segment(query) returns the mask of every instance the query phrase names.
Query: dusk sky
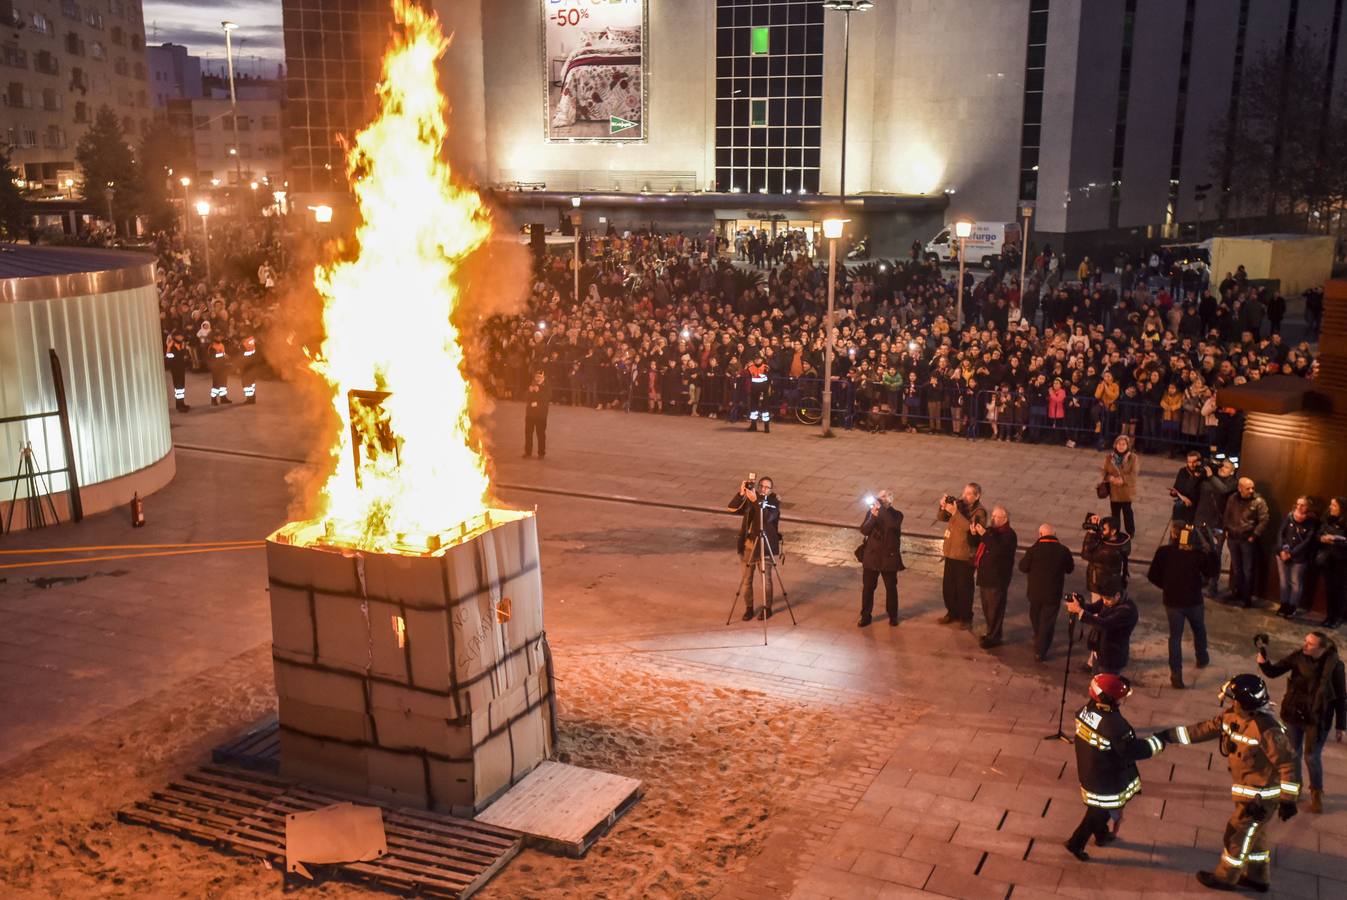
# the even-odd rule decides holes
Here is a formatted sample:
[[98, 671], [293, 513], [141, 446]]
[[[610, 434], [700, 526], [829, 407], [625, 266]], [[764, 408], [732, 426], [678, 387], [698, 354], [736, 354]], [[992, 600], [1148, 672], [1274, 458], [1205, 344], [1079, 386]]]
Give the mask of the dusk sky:
[[147, 44], [154, 45], [169, 42], [186, 45], [191, 53], [203, 58], [203, 66], [210, 71], [223, 72], [225, 54], [224, 35], [220, 25], [222, 20], [234, 21], [240, 26], [233, 36], [237, 71], [274, 78], [277, 64], [284, 63], [283, 39], [281, 28], [281, 0], [147, 0], [143, 0]]

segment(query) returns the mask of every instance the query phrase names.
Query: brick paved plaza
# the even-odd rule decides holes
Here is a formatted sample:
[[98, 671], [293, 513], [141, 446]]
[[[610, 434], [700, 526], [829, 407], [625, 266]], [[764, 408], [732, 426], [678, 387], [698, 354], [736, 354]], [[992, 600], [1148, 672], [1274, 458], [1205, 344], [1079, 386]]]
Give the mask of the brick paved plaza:
[[[1140, 897], [1204, 893], [1191, 873], [1214, 864], [1230, 803], [1228, 778], [1214, 744], [1172, 749], [1141, 768], [1145, 791], [1128, 806], [1120, 841], [1081, 865], [1060, 846], [1081, 813], [1070, 746], [1041, 738], [1055, 730], [1065, 642], [1045, 665], [1032, 660], [1022, 582], [1013, 585], [1005, 646], [979, 651], [975, 635], [941, 627], [934, 499], [971, 478], [984, 484], [986, 501], [1007, 506], [1023, 545], [1046, 519], [1074, 546], [1081, 514], [1092, 507], [1099, 455], [1089, 452], [923, 436], [847, 433], [825, 442], [803, 426], [780, 425], [767, 437], [714, 421], [553, 407], [546, 460], [523, 459], [519, 408], [505, 402], [492, 412], [490, 434], [503, 499], [539, 509], [548, 631], [555, 654], [563, 731], [597, 714], [595, 701], [568, 703], [567, 689], [601, 672], [618, 702], [637, 702], [665, 682], [711, 706], [753, 698], [775, 743], [735, 747], [737, 793], [768, 810], [737, 845], [679, 857], [698, 895], [730, 897]], [[3, 537], [0, 577], [0, 780], [10, 848], [0, 862], [22, 896], [46, 894], [14, 848], [31, 842], [39, 873], [59, 861], [72, 892], [127, 895], [113, 863], [124, 845], [153, 839], [110, 823], [114, 805], [85, 800], [47, 829], [13, 824], [33, 804], [14, 787], [57, 779], [62, 763], [89, 745], [114, 747], [134, 777], [127, 792], [204, 760], [210, 747], [247, 726], [264, 708], [270, 681], [268, 602], [262, 553], [255, 550], [16, 567], [83, 553], [14, 553], [51, 548], [257, 539], [285, 520], [291, 492], [285, 478], [307, 454], [312, 426], [289, 387], [266, 383], [256, 408], [203, 409], [173, 419], [179, 474], [169, 488], [147, 499], [148, 528], [133, 532], [121, 511], [58, 529]], [[1214, 665], [1186, 672], [1191, 690], [1170, 689], [1158, 593], [1142, 585], [1135, 591], [1142, 613], [1131, 673], [1140, 684], [1124, 710], [1138, 729], [1188, 722], [1216, 713], [1216, 690], [1228, 674], [1252, 668], [1251, 634], [1268, 630], [1280, 652], [1290, 651], [1304, 631], [1264, 612], [1209, 608]], [[785, 502], [787, 560], [783, 573], [799, 625], [780, 614], [770, 621], [766, 647], [760, 626], [724, 621], [735, 590], [734, 519], [715, 514], [749, 470], [772, 475]], [[1347, 752], [1331, 742], [1326, 752], [1327, 812], [1272, 824], [1274, 896], [1327, 899], [1347, 896]], [[628, 895], [560, 880], [618, 865], [640, 849], [643, 829], [699, 802], [677, 782], [655, 780], [641, 804], [580, 864], [525, 852], [481, 896]], [[906, 518], [908, 571], [900, 576], [902, 625], [855, 628], [860, 571], [851, 556], [865, 492], [891, 487]], [[1175, 461], [1147, 457], [1143, 469], [1136, 556], [1149, 557], [1165, 521]], [[206, 684], [228, 684], [234, 678], [260, 684], [232, 721], [196, 722], [186, 711]], [[254, 866], [231, 875], [218, 897], [280, 893], [277, 873], [264, 880]], [[163, 747], [130, 728], [150, 712], [167, 717]], [[70, 835], [83, 835], [94, 857], [59, 849]], [[1067, 715], [1080, 702], [1086, 676], [1072, 673]], [[166, 853], [208, 857], [206, 848], [160, 842]], [[213, 895], [207, 884], [183, 884], [183, 896]], [[323, 896], [357, 896], [358, 890], [327, 885]]]

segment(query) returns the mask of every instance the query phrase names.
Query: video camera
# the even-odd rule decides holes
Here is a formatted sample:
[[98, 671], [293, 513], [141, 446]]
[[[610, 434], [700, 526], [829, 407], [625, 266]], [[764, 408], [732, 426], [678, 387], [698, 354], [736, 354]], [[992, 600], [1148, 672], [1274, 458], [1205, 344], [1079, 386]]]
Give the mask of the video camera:
[[1098, 514], [1087, 511], [1082, 522], [1081, 529], [1086, 532], [1099, 533], [1102, 529], [1102, 524]]
[[943, 500], [946, 505], [953, 505], [957, 504], [958, 500], [955, 495], [949, 494], [945, 494]]

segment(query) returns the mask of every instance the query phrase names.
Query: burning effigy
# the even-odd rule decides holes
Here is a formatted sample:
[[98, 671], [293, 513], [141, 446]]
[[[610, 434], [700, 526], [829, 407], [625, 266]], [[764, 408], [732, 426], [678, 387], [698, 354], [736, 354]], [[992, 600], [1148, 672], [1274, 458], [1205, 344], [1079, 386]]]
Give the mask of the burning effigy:
[[330, 468], [309, 518], [282, 526], [267, 540], [275, 678], [279, 707], [282, 773], [315, 784], [403, 804], [467, 814], [478, 812], [551, 754], [554, 713], [543, 619], [537, 526], [533, 513], [492, 507], [488, 464], [469, 417], [473, 387], [465, 373], [463, 344], [456, 324], [461, 264], [491, 236], [490, 218], [477, 192], [456, 182], [444, 155], [448, 106], [437, 80], [437, 63], [449, 44], [435, 16], [406, 0], [395, 0], [396, 32], [383, 64], [378, 114], [351, 142], [346, 167], [359, 212], [354, 254], [316, 268], [315, 285], [323, 303], [323, 341], [309, 362], [329, 390], [337, 423], [330, 437]]

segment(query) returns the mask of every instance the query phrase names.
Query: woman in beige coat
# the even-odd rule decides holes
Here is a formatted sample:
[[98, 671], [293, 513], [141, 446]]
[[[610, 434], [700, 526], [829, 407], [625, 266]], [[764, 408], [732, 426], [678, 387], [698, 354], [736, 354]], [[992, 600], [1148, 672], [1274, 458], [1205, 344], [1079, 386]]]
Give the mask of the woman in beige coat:
[[1140, 466], [1139, 458], [1132, 445], [1132, 439], [1126, 435], [1119, 435], [1114, 441], [1112, 450], [1106, 454], [1102, 468], [1102, 482], [1107, 483], [1112, 517], [1128, 535], [1135, 535], [1135, 523], [1132, 504], [1136, 494]]

